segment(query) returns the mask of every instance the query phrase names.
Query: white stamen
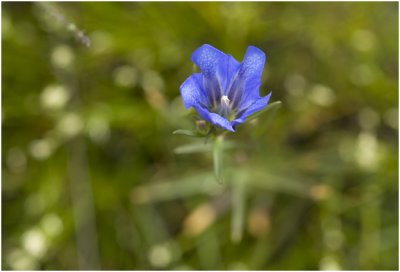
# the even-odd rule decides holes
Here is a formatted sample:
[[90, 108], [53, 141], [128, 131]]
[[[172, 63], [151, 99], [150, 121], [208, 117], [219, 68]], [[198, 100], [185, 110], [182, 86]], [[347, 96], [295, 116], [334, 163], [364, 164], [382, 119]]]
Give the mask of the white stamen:
[[228, 97], [229, 96], [223, 95], [221, 98], [221, 105], [224, 106], [229, 107], [230, 105], [230, 101]]
[[226, 118], [228, 118], [229, 115], [231, 110], [230, 107], [230, 101], [228, 97], [229, 96], [223, 95], [221, 98], [220, 106], [219, 107], [218, 114]]

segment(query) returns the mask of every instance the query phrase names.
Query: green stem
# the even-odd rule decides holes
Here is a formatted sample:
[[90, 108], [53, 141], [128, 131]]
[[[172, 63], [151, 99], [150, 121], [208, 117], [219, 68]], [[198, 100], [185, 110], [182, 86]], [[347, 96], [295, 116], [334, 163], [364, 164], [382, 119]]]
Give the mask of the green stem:
[[218, 135], [215, 139], [213, 149], [213, 157], [214, 173], [217, 180], [217, 181], [222, 183], [223, 179], [223, 144], [224, 136], [222, 135]]
[[245, 186], [244, 181], [242, 177], [236, 177], [233, 181], [232, 211], [233, 212], [232, 217], [231, 236], [232, 242], [240, 242], [242, 238], [243, 228], [244, 215], [245, 205]]

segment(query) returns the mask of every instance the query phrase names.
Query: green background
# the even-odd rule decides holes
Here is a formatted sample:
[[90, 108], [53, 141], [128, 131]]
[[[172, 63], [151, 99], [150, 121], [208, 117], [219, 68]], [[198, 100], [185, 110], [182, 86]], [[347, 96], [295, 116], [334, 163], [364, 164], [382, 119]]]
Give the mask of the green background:
[[[2, 3], [2, 269], [312, 269], [398, 269], [398, 3], [276, 3], [18, 3]], [[194, 71], [189, 54], [205, 42], [241, 60], [248, 45], [255, 45], [267, 54], [267, 62], [262, 79], [261, 96], [272, 91], [271, 102], [282, 101], [282, 106], [238, 127], [237, 132], [228, 134], [226, 139], [236, 145], [224, 153], [224, 181], [220, 184], [214, 177], [210, 141], [171, 134], [175, 129], [193, 129], [196, 113], [183, 109], [178, 87]]]

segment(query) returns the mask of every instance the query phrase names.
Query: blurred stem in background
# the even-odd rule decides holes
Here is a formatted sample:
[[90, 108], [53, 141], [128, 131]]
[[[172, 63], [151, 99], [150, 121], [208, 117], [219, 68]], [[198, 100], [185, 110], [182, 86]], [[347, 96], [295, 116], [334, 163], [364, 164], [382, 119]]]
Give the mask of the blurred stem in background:
[[98, 253], [98, 249], [96, 225], [95, 214], [88, 164], [87, 159], [85, 142], [81, 135], [76, 137], [67, 144], [68, 154], [68, 172], [75, 225], [76, 239], [80, 269], [87, 270], [93, 270], [100, 269], [100, 263]]
[[233, 193], [232, 200], [232, 218], [231, 237], [232, 241], [237, 243], [242, 240], [245, 209], [246, 195], [246, 186], [245, 181], [241, 172], [239, 172], [239, 175], [234, 177], [232, 181], [232, 187]]
[[379, 197], [381, 193], [381, 189], [375, 185], [369, 185], [365, 190], [363, 200], [367, 202], [361, 207], [360, 212], [361, 229], [360, 238], [361, 243], [359, 260], [361, 265], [364, 269], [372, 270], [376, 265], [380, 263], [381, 241], [380, 242], [381, 228], [381, 224], [380, 220], [381, 214], [381, 201]]
[[[73, 53], [67, 43], [60, 38], [62, 32], [71, 32], [79, 42], [87, 47], [91, 45], [88, 37], [64, 16], [61, 10], [57, 8], [56, 3], [37, 3], [42, 11], [44, 23], [60, 25], [48, 34], [52, 53], [61, 48], [64, 50], [58, 50], [58, 54], [53, 54], [51, 59], [53, 66], [53, 71], [58, 82], [70, 92], [70, 97], [69, 106], [63, 114], [65, 115], [64, 130], [69, 137], [65, 137], [67, 153], [67, 167], [70, 190], [72, 209], [74, 220], [77, 251], [79, 264], [79, 268], [85, 270], [101, 269], [100, 262], [97, 238], [95, 210], [92, 191], [85, 139], [80, 130], [83, 125], [78, 114], [81, 110], [81, 106], [79, 88], [79, 81], [75, 72], [77, 62], [73, 63]], [[50, 29], [55, 26], [51, 25]]]
[[343, 268], [342, 262], [342, 258], [341, 254], [343, 245], [345, 243], [344, 238], [345, 238], [342, 229], [342, 225], [339, 211], [342, 209], [341, 205], [343, 201], [338, 194], [332, 194], [332, 197], [321, 204], [321, 215], [320, 219], [321, 223], [322, 239], [322, 247], [323, 245], [322, 256], [319, 266], [321, 270], [339, 270]]

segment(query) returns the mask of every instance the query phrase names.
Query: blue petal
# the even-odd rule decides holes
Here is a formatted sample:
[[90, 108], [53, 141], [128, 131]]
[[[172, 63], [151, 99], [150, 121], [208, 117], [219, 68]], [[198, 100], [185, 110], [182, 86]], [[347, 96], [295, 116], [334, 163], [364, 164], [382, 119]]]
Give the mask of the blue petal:
[[244, 77], [247, 79], [260, 79], [260, 78], [262, 74], [266, 58], [265, 53], [256, 47], [252, 46], [249, 46], [246, 51], [242, 64], [243, 74], [244, 72]]
[[219, 62], [217, 64], [216, 74], [220, 87], [221, 91], [223, 95], [226, 95], [230, 87], [234, 81], [234, 79], [240, 68], [240, 63], [230, 55], [225, 55], [224, 57], [220, 58]]
[[246, 109], [241, 113], [240, 112], [239, 117], [232, 121], [232, 126], [234, 127], [238, 124], [243, 123], [248, 116], [262, 109], [267, 105], [269, 100], [272, 93], [271, 91], [269, 94], [263, 97], [261, 97], [254, 102]]
[[199, 67], [203, 76], [202, 84], [209, 100], [209, 104], [213, 107], [217, 107], [221, 97], [221, 88], [220, 83], [217, 76], [217, 69], [222, 60], [226, 59], [227, 55], [215, 48], [208, 44], [204, 44], [193, 52], [191, 56], [191, 60]]
[[204, 108], [199, 105], [194, 106], [194, 107], [201, 117], [205, 120], [213, 124], [229, 131], [234, 132], [234, 129], [229, 121], [221, 116], [215, 113], [210, 112], [205, 108]]
[[196, 64], [206, 78], [210, 78], [214, 76], [216, 71], [217, 65], [221, 58], [225, 57], [226, 55], [224, 53], [210, 45], [206, 44], [204, 44], [194, 51], [191, 56], [191, 60]]
[[202, 85], [202, 75], [198, 73], [195, 73], [185, 80], [180, 87], [180, 90], [182, 98], [185, 108], [189, 108], [199, 104], [204, 105], [206, 106], [208, 103], [207, 96]]
[[211, 107], [216, 108], [220, 102], [221, 96], [221, 89], [218, 81], [215, 74], [214, 73], [214, 77], [208, 78], [203, 75], [202, 78], [202, 84], [204, 88], [208, 101], [208, 105], [211, 105]]
[[230, 85], [228, 88], [227, 95], [231, 102], [231, 104], [233, 109], [237, 109], [237, 108], [241, 101], [243, 95], [244, 83], [243, 79], [242, 79], [240, 71], [238, 71], [232, 80]]
[[259, 87], [261, 84], [261, 77], [263, 70], [266, 58], [264, 52], [257, 48], [253, 46], [249, 46], [244, 57], [242, 64], [241, 73], [241, 77], [243, 81], [244, 85], [243, 92], [239, 106], [239, 110], [245, 109], [249, 106], [255, 101], [260, 98], [259, 93]]
[[260, 80], [265, 62], [265, 54], [259, 49], [253, 46], [249, 46], [247, 49], [241, 65], [240, 69], [236, 75], [229, 90], [227, 95], [232, 102], [233, 108], [240, 110], [240, 111], [246, 108], [259, 98], [259, 87], [261, 84], [261, 80]]

